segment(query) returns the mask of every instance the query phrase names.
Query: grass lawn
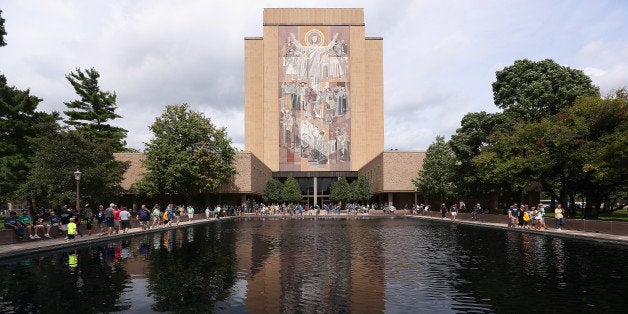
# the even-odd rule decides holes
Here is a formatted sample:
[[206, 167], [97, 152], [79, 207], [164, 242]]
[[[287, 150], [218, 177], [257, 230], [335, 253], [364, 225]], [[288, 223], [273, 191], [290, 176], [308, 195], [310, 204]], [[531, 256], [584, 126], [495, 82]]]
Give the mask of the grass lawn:
[[599, 216], [599, 220], [612, 221], [628, 221], [628, 209], [624, 209], [616, 211], [611, 215], [607, 214], [601, 215]]

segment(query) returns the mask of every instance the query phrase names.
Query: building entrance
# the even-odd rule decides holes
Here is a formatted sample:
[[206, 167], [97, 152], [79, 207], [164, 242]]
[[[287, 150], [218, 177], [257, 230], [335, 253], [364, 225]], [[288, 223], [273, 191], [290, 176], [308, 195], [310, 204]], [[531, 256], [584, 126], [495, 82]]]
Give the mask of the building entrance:
[[324, 203], [329, 203], [330, 187], [332, 183], [337, 181], [341, 178], [346, 178], [349, 183], [357, 179], [357, 172], [278, 172], [273, 175], [274, 177], [283, 183], [291, 176], [296, 179], [299, 184], [302, 195], [301, 205], [308, 205], [311, 207], [317, 204], [322, 208]]

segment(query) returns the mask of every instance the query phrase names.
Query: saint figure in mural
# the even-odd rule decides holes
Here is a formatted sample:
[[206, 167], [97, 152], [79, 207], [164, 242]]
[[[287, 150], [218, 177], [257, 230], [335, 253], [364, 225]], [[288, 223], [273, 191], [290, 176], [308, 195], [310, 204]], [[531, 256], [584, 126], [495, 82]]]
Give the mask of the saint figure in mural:
[[306, 37], [309, 41], [308, 45], [304, 46], [298, 41], [293, 33], [290, 33], [292, 43], [302, 55], [307, 56], [306, 66], [305, 68], [310, 87], [317, 91], [321, 90], [319, 87], [321, 72], [321, 63], [323, 55], [333, 50], [333, 48], [336, 44], [336, 40], [338, 36], [338, 33], [335, 34], [329, 44], [322, 46], [322, 35], [319, 30], [318, 33], [313, 33]]

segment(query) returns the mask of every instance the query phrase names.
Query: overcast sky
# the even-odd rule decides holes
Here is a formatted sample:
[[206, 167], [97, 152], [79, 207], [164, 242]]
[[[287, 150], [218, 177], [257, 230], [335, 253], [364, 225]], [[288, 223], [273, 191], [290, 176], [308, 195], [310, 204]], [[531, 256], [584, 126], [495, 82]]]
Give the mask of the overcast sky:
[[64, 102], [75, 100], [77, 96], [64, 76], [79, 67], [85, 69], [93, 67], [101, 74], [101, 90], [116, 91], [119, 119], [114, 122], [128, 131], [128, 145], [141, 150], [151, 135], [147, 127], [163, 112], [166, 105], [188, 103], [193, 110], [203, 112], [216, 125], [226, 127], [234, 146], [244, 149], [244, 37], [262, 37], [263, 7], [337, 7], [364, 8], [367, 37], [384, 37], [385, 149], [424, 150], [441, 134], [448, 139], [460, 125], [461, 117], [470, 112], [496, 112], [491, 87], [496, 72], [522, 58], [538, 61], [549, 58], [560, 64], [585, 71], [604, 94], [628, 85], [628, 0], [560, 1], [556, 0], [494, 1], [404, 1], [400, 0], [362, 1], [261, 1], [239, 0], [215, 1], [97, 1], [18, 1], [0, 0], [0, 8], [5, 22], [7, 46], [0, 48], [0, 72], [6, 76], [10, 86], [26, 89], [43, 100], [38, 110], [63, 112], [66, 108]]

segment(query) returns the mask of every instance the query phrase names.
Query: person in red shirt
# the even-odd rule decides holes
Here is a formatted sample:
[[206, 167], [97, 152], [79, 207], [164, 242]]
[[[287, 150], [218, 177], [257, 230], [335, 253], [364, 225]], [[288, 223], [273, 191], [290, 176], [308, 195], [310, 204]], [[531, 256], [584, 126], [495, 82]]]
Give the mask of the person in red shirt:
[[112, 210], [113, 215], [114, 223], [115, 234], [118, 234], [120, 230], [120, 226], [121, 220], [120, 214], [121, 210], [119, 209], [117, 205], [114, 205], [113, 212]]

